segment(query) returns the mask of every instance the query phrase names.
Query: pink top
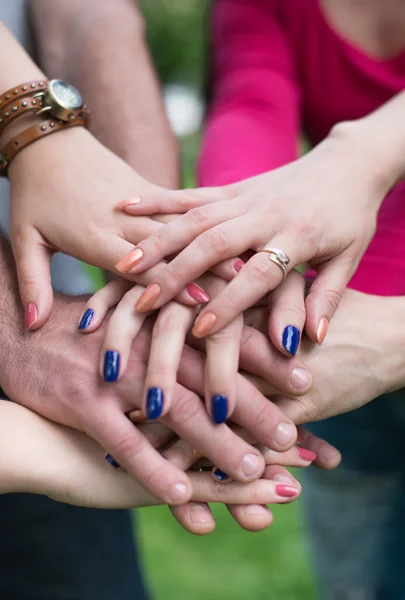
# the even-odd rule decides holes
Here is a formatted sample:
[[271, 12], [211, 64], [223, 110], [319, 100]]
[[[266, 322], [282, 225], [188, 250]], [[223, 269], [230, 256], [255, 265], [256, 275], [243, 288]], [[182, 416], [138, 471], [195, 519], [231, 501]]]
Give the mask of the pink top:
[[[213, 79], [214, 98], [207, 121], [199, 165], [200, 185], [220, 185], [238, 181], [285, 164], [297, 158], [299, 132], [303, 129], [313, 145], [326, 136], [335, 123], [365, 116], [405, 88], [405, 52], [388, 60], [373, 59], [352, 45], [332, 29], [317, 0], [215, 0], [212, 23]], [[405, 181], [388, 194], [380, 211], [377, 233], [349, 286], [365, 292], [380, 295], [405, 295]]]

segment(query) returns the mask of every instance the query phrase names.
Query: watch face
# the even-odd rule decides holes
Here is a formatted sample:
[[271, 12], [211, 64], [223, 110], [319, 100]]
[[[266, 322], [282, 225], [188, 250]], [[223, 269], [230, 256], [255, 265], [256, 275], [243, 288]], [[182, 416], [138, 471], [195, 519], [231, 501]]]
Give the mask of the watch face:
[[82, 107], [83, 101], [81, 95], [76, 88], [69, 84], [60, 80], [53, 80], [50, 84], [50, 90], [55, 99], [60, 105], [69, 110], [76, 110]]

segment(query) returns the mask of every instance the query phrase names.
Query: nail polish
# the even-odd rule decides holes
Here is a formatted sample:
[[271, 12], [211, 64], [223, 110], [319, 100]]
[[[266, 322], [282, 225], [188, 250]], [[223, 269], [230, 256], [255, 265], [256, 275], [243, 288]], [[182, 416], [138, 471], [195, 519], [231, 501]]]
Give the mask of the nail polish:
[[80, 321], [78, 328], [80, 330], [86, 329], [90, 324], [94, 316], [94, 311], [91, 309], [87, 309], [84, 313]]
[[151, 310], [159, 297], [161, 292], [161, 289], [159, 285], [155, 283], [153, 283], [145, 290], [138, 300], [135, 306], [136, 310], [140, 312], [145, 312]]
[[284, 330], [282, 338], [282, 342], [283, 346], [290, 354], [294, 356], [297, 352], [299, 346], [300, 340], [300, 332], [295, 326], [289, 325]]
[[214, 423], [219, 424], [223, 423], [227, 420], [228, 406], [228, 401], [226, 396], [219, 394], [213, 396], [211, 401], [212, 417]]
[[291, 486], [287, 485], [276, 485], [275, 491], [278, 496], [286, 498], [291, 497], [293, 497], [297, 495], [298, 491], [297, 489]]
[[164, 394], [162, 389], [157, 387], [150, 387], [147, 393], [146, 411], [148, 420], [156, 420], [161, 416], [163, 408], [164, 400]]
[[210, 298], [208, 295], [201, 287], [194, 283], [191, 283], [186, 286], [187, 291], [189, 295], [190, 295], [192, 299], [197, 301], [200, 303], [205, 303], [209, 302]]
[[127, 273], [133, 268], [140, 262], [144, 255], [143, 251], [139, 248], [135, 248], [135, 249], [117, 263], [116, 263], [115, 267], [119, 272], [123, 273]]
[[120, 464], [109, 454], [106, 454], [105, 456], [105, 460], [112, 466], [116, 469], [120, 468]]
[[120, 356], [118, 352], [113, 350], [107, 350], [105, 354], [104, 362], [104, 366], [103, 373], [105, 382], [113, 382], [117, 381], [119, 373], [120, 361]]
[[25, 329], [27, 330], [31, 328], [33, 326], [37, 319], [37, 308], [36, 304], [32, 303], [30, 303], [26, 306], [25, 311]]
[[115, 208], [120, 209], [124, 209], [130, 206], [138, 205], [141, 201], [141, 197], [136, 197], [130, 199], [119, 201], [115, 206]]
[[223, 481], [227, 480], [229, 477], [229, 476], [218, 468], [213, 472], [213, 475], [217, 480], [222, 482]]
[[241, 260], [241, 259], [237, 259], [239, 260], [235, 261], [234, 265], [233, 265], [235, 270], [239, 273], [245, 265], [244, 261]]
[[192, 330], [193, 335], [198, 338], [203, 337], [209, 334], [215, 325], [217, 320], [217, 318], [215, 314], [211, 312], [207, 312], [197, 319]]
[[323, 317], [320, 322], [317, 331], [317, 340], [320, 345], [323, 343], [327, 334], [328, 328], [329, 323], [326, 317]]
[[300, 458], [305, 461], [309, 462], [313, 462], [316, 458], [316, 453], [304, 448], [298, 447], [297, 448], [297, 452]]

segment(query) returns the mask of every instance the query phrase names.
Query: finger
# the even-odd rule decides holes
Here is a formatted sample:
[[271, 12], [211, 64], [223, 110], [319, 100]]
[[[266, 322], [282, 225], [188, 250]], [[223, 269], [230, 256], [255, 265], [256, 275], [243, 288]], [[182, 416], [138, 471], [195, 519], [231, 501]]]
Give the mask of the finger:
[[323, 439], [313, 434], [307, 429], [299, 425], [298, 430], [298, 434], [297, 443], [303, 448], [316, 454], [316, 458], [314, 461], [314, 465], [320, 468], [327, 469], [331, 469], [335, 468], [340, 464], [342, 456], [338, 449], [333, 446]]
[[11, 242], [16, 265], [20, 294], [25, 313], [25, 330], [34, 330], [40, 328], [47, 320], [52, 310], [53, 298], [53, 292], [51, 282], [50, 263], [53, 252], [46, 246], [42, 236], [34, 229], [21, 232], [17, 235], [11, 235]]
[[282, 284], [272, 291], [269, 297], [269, 317], [268, 330], [269, 336], [275, 347], [287, 357], [295, 356], [299, 348], [302, 333], [305, 323], [306, 314], [305, 307], [305, 279], [299, 272], [293, 269]]
[[[149, 359], [145, 384], [144, 412], [149, 420], [155, 420], [166, 414], [170, 409], [177, 381], [177, 374], [187, 334], [195, 315], [195, 310], [172, 301], [160, 310], [153, 329]], [[139, 318], [143, 313], [136, 312]]]
[[302, 445], [306, 447], [297, 446], [297, 445], [284, 452], [278, 452], [260, 445], [258, 447], [262, 453], [266, 463], [266, 465], [277, 465], [289, 467], [305, 468], [312, 464], [316, 460], [317, 456], [316, 452], [308, 448], [306, 443]]
[[182, 504], [190, 500], [192, 489], [190, 481], [186, 474], [161, 456], [153, 447], [146, 438], [115, 405], [104, 400], [103, 406], [94, 415], [94, 409], [85, 421], [85, 432], [98, 441], [120, 465], [154, 496], [169, 504]]
[[134, 309], [134, 305], [141, 294], [144, 288], [140, 286], [135, 286], [125, 294], [114, 311], [108, 324], [102, 348], [100, 359], [100, 372], [105, 382], [111, 383], [115, 382], [125, 373], [130, 355], [132, 343], [139, 332], [148, 313], [139, 313]]
[[248, 531], [254, 532], [266, 529], [273, 523], [273, 516], [270, 510], [266, 505], [256, 504], [235, 504], [233, 505], [227, 505], [227, 509], [239, 526]]
[[233, 322], [216, 334], [207, 338], [206, 343], [205, 386], [205, 398], [208, 411], [214, 423], [219, 424], [223, 423], [232, 415], [236, 401], [236, 378], [239, 368], [239, 354], [240, 340], [243, 324], [243, 316], [239, 315]]
[[221, 187], [210, 187], [198, 189], [170, 190], [124, 200], [116, 204], [116, 209], [121, 210], [130, 215], [149, 215], [173, 213], [184, 213], [194, 208], [222, 200], [229, 199], [232, 190], [231, 186], [223, 186]]
[[190, 502], [186, 504], [178, 506], [170, 506], [169, 508], [173, 516], [184, 529], [195, 535], [205, 535], [214, 531], [216, 525], [214, 517], [207, 503], [197, 502]]
[[354, 272], [355, 266], [349, 253], [347, 251], [338, 257], [327, 262], [318, 273], [311, 286], [305, 302], [307, 318], [305, 327], [307, 335], [313, 342], [321, 344], [325, 339], [330, 321], [338, 307], [343, 293]]
[[79, 322], [78, 329], [83, 333], [91, 333], [100, 327], [108, 311], [119, 303], [119, 302], [128, 291], [134, 287], [134, 283], [121, 279], [117, 279], [107, 284], [93, 295], [86, 304]]

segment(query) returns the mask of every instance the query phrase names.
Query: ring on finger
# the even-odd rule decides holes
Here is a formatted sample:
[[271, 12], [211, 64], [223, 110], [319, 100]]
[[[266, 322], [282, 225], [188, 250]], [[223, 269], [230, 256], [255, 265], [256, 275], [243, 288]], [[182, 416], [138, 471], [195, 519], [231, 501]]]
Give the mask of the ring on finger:
[[283, 275], [283, 282], [287, 275], [287, 267], [290, 262], [289, 258], [282, 250], [275, 248], [265, 246], [258, 252], [266, 252], [270, 261], [277, 265], [281, 270]]

